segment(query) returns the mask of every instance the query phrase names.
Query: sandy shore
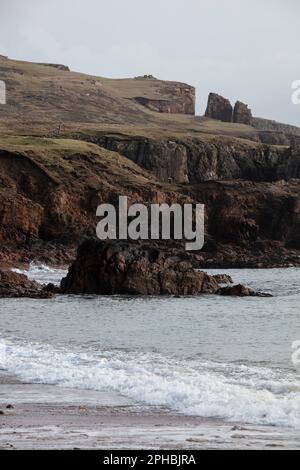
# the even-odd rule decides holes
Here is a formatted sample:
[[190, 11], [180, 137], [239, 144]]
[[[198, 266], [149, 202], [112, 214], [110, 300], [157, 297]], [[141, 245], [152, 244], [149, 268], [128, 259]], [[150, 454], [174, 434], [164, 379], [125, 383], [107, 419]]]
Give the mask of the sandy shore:
[[119, 395], [89, 391], [66, 389], [54, 386], [34, 384], [24, 384], [2, 372], [0, 378], [0, 449], [136, 449], [140, 448], [151, 449], [263, 449], [273, 448], [300, 449], [300, 432], [270, 427], [252, 426], [241, 426], [237, 424], [186, 416], [155, 407], [142, 407]]

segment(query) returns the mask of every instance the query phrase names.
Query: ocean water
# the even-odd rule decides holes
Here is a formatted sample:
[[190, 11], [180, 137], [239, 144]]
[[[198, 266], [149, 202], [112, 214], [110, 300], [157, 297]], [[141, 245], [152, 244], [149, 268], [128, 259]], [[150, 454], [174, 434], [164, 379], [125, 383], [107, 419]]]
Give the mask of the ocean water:
[[[256, 289], [273, 293], [274, 298], [236, 298], [215, 296], [146, 298], [91, 296], [58, 296], [53, 299], [36, 300], [30, 299], [0, 299], [0, 368], [28, 382], [50, 384], [84, 390], [96, 390], [118, 393], [141, 405], [163, 407], [181, 413], [261, 425], [284, 426], [300, 430], [300, 368], [292, 357], [294, 351], [291, 344], [300, 339], [300, 268], [263, 270], [221, 270], [232, 276], [235, 283], [242, 282]], [[44, 282], [59, 282], [65, 271], [32, 265], [27, 273], [31, 278]]]

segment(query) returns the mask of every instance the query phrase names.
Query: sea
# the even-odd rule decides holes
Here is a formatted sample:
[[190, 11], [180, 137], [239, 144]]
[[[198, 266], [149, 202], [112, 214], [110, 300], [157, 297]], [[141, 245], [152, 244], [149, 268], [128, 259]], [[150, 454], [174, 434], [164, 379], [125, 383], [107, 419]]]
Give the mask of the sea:
[[[250, 269], [206, 270], [211, 274], [223, 272], [232, 276], [235, 283], [243, 283], [254, 289], [271, 293], [274, 297], [227, 297], [212, 295], [203, 295], [195, 297], [152, 297], [73, 295], [58, 295], [51, 299], [0, 299], [0, 369], [27, 383], [49, 384], [64, 388], [110, 392], [127, 398], [143, 407], [158, 407], [185, 415], [219, 419], [229, 422], [284, 427], [300, 431], [300, 268], [286, 268], [282, 269]], [[25, 270], [15, 269], [42, 283], [52, 282], [58, 284], [67, 270], [32, 264]]]

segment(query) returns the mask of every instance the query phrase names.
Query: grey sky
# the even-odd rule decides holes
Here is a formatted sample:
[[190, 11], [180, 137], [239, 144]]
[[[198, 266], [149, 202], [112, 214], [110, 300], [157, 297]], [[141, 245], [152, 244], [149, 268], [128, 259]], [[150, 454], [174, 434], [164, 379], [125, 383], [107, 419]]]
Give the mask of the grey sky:
[[284, 122], [300, 125], [300, 107], [291, 103], [291, 82], [300, 78], [300, 0], [78, 0], [77, 0], [0, 0], [0, 52], [12, 58], [36, 61], [60, 62], [69, 65], [73, 70], [110, 77], [130, 77], [145, 73], [152, 74], [162, 79], [184, 81], [197, 87], [197, 110], [200, 115], [204, 113], [208, 93], [213, 90], [233, 100], [239, 99], [249, 104], [256, 116], [271, 118]]

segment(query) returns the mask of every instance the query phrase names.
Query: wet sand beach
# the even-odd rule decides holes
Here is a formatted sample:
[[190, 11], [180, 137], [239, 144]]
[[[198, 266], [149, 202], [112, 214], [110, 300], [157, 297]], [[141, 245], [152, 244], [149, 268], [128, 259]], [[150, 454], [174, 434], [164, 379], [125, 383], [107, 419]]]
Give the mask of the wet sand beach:
[[[0, 414], [0, 449], [154, 449], [300, 449], [300, 433], [289, 429], [248, 425], [242, 425], [238, 423], [226, 423], [220, 420], [211, 420], [179, 414], [157, 407], [143, 407], [117, 394], [63, 388], [55, 386], [22, 383], [15, 378], [2, 373], [0, 380], [0, 410], [5, 414]], [[14, 408], [6, 408], [10, 404]]]

